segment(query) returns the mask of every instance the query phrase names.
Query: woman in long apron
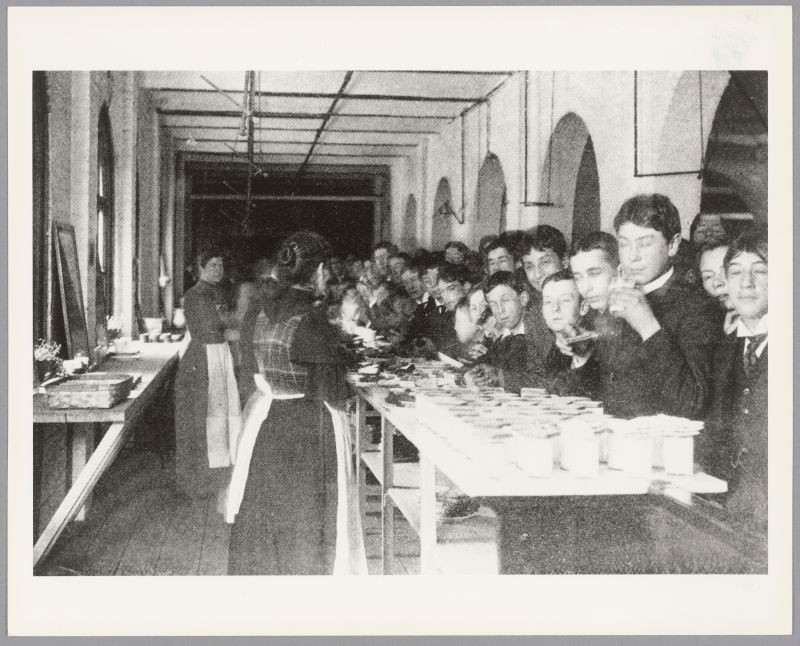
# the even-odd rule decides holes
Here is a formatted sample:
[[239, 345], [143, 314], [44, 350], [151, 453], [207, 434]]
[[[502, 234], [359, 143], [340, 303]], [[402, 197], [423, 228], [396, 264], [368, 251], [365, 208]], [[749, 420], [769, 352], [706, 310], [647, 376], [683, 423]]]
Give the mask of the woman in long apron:
[[[235, 518], [230, 537], [229, 574], [332, 574], [336, 560], [338, 572], [363, 573], [366, 565], [357, 507], [353, 505], [351, 464], [340, 412], [346, 395], [345, 366], [338, 331], [327, 321], [326, 308], [314, 303], [324, 291], [330, 247], [326, 240], [316, 233], [302, 232], [293, 235], [283, 243], [277, 259], [287, 274], [288, 288], [275, 295], [275, 305], [262, 346], [262, 388], [248, 402], [244, 410], [252, 411], [267, 393], [266, 417], [247, 414], [229, 494], [229, 523]], [[237, 475], [241, 472], [243, 493], [231, 505], [231, 499], [237, 497]], [[254, 429], [252, 444], [248, 439]], [[347, 559], [350, 564], [339, 567]]]
[[241, 427], [241, 410], [231, 354], [224, 336], [226, 309], [224, 296], [219, 286], [224, 274], [224, 261], [220, 250], [208, 249], [198, 256], [200, 279], [184, 296], [185, 317], [191, 340], [179, 364], [175, 385], [176, 476], [178, 488], [188, 496], [201, 498], [213, 495], [222, 495], [230, 477], [231, 447], [235, 447]]

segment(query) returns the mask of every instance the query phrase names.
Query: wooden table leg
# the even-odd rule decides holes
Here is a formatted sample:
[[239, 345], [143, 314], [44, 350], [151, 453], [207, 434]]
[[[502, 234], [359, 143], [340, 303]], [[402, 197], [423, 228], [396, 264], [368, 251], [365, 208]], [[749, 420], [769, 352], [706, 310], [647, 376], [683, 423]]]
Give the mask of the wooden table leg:
[[383, 476], [381, 488], [382, 514], [382, 575], [392, 574], [394, 569], [394, 504], [388, 491], [393, 485], [393, 439], [394, 427], [382, 416], [381, 421], [382, 443], [381, 441]]
[[70, 521], [74, 519], [92, 491], [98, 480], [114, 460], [126, 439], [130, 426], [123, 423], [116, 423], [111, 425], [84, 467], [78, 474], [66, 496], [34, 545], [33, 556], [33, 563], [34, 567], [45, 557]]
[[[361, 456], [363, 441], [363, 436], [365, 425], [365, 403], [361, 397], [357, 395], [355, 399], [354, 426], [354, 436], [353, 440], [355, 457], [355, 478], [358, 488], [359, 512], [361, 521], [362, 531], [367, 527], [366, 504], [366, 470], [362, 463]], [[366, 535], [364, 538], [366, 543]]]
[[433, 462], [421, 453], [420, 458], [420, 574], [433, 574], [437, 572], [434, 564], [436, 543], [437, 539], [435, 498], [436, 492], [436, 468]]
[[[70, 454], [71, 458], [71, 486], [74, 486], [90, 458], [94, 449], [94, 425], [87, 423], [79, 423], [73, 425], [71, 440]], [[79, 521], [84, 521], [89, 507], [91, 503], [91, 494], [89, 494], [84, 503], [76, 514], [74, 520]]]

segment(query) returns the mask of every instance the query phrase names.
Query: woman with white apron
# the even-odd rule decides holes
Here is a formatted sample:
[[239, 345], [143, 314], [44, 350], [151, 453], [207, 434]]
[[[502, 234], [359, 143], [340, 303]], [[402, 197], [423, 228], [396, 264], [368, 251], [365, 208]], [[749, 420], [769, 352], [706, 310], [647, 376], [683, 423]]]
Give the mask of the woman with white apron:
[[178, 488], [187, 495], [193, 497], [223, 496], [230, 474], [232, 447], [236, 447], [241, 426], [241, 409], [231, 352], [224, 336], [227, 311], [223, 294], [219, 286], [224, 274], [224, 263], [221, 251], [209, 248], [198, 255], [200, 279], [184, 296], [185, 319], [191, 340], [179, 364], [175, 385], [176, 476]]
[[228, 572], [235, 575], [366, 574], [366, 564], [352, 464], [351, 444], [343, 409], [346, 392], [344, 359], [338, 330], [328, 322], [326, 308], [315, 303], [323, 293], [328, 275], [326, 265], [331, 250], [328, 241], [314, 232], [299, 232], [286, 239], [277, 258], [285, 271], [288, 287], [275, 296], [275, 306], [262, 342], [261, 374], [254, 377], [258, 388], [245, 405], [245, 419], [227, 499], [226, 520], [232, 524]]

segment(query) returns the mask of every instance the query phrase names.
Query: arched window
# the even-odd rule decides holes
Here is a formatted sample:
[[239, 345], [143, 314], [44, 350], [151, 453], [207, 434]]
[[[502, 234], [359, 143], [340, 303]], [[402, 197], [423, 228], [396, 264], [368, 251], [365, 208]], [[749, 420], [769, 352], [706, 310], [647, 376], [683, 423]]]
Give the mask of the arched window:
[[541, 171], [539, 195], [554, 205], [540, 213], [538, 224], [547, 224], [558, 228], [568, 241], [579, 239], [588, 232], [600, 229], [601, 212], [599, 176], [594, 145], [588, 129], [582, 118], [571, 111], [559, 120], [551, 135], [548, 149]]
[[453, 211], [451, 189], [448, 179], [444, 177], [439, 180], [434, 200], [432, 219], [431, 248], [434, 250], [442, 250], [447, 242], [452, 238], [452, 224], [453, 216], [449, 214]]
[[98, 304], [104, 311], [98, 311], [98, 320], [101, 314], [105, 317], [113, 315], [114, 217], [114, 163], [110, 120], [107, 105], [104, 104], [100, 111], [98, 126], [97, 173], [97, 235], [96, 242]]
[[506, 223], [507, 195], [503, 169], [499, 159], [496, 155], [489, 153], [484, 160], [479, 171], [477, 181], [475, 218], [472, 228], [473, 243], [476, 248], [481, 240], [485, 235], [497, 235], [506, 229]]

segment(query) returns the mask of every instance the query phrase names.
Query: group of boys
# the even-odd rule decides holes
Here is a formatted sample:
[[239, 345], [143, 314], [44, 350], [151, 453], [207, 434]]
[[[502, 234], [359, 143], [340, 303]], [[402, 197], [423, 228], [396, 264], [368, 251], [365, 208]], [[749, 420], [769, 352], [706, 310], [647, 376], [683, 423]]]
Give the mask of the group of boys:
[[[750, 229], [731, 242], [724, 263], [729, 302], [733, 305], [736, 324], [730, 335], [723, 332], [724, 309], [684, 277], [675, 260], [682, 239], [679, 211], [665, 195], [638, 195], [624, 202], [613, 222], [615, 235], [597, 231], [575, 241], [569, 253], [562, 233], [546, 224], [521, 237], [499, 236], [483, 249], [485, 275], [481, 283], [464, 264], [465, 250], [450, 246], [446, 261], [405, 262], [392, 273], [417, 304], [408, 334], [431, 343], [441, 352], [475, 363], [463, 375], [467, 384], [498, 385], [517, 391], [523, 387], [543, 387], [557, 394], [587, 395], [602, 401], [608, 414], [629, 417], [662, 413], [706, 421], [698, 455], [705, 469], [729, 481], [728, 508], [766, 528], [767, 499], [767, 230]], [[387, 269], [393, 252], [386, 250]]]

